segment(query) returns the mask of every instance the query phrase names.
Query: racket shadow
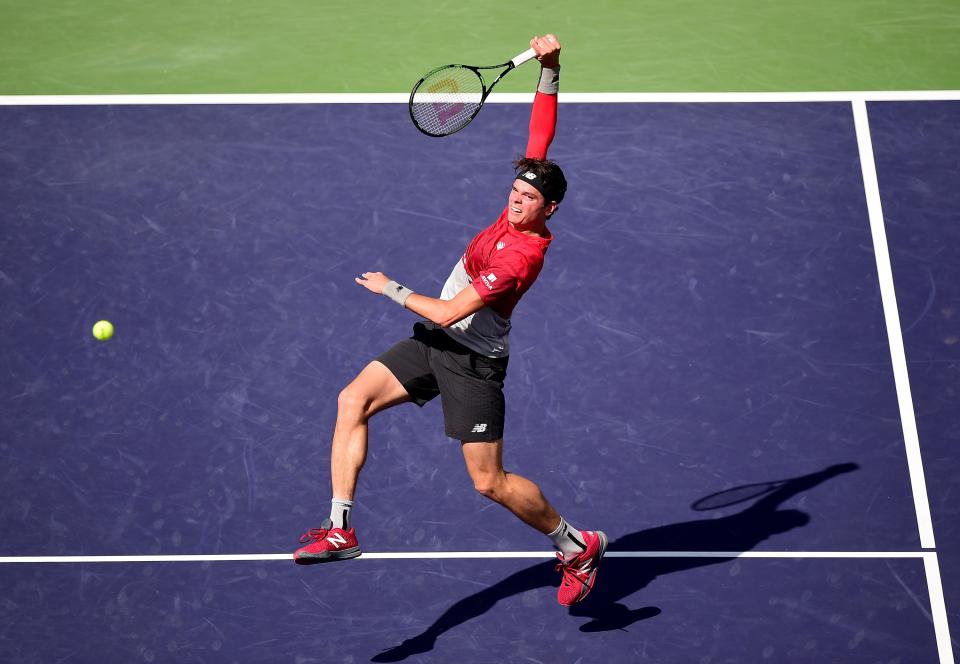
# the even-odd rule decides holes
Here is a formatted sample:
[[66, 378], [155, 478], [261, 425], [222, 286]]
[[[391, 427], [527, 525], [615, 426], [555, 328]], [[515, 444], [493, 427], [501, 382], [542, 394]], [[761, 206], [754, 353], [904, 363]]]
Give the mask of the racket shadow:
[[[768, 493], [745, 509], [730, 516], [671, 524], [634, 532], [612, 541], [607, 551], [749, 551], [770, 537], [808, 524], [811, 518], [804, 512], [793, 509], [778, 509], [783, 502], [830, 479], [857, 470], [858, 464], [849, 463], [829, 467], [819, 472], [780, 482], [776, 490]], [[621, 601], [644, 588], [658, 577], [731, 560], [727, 558], [623, 558], [609, 557], [604, 560], [595, 589], [584, 602], [570, 609], [570, 615], [590, 619], [579, 627], [581, 632], [600, 632], [626, 628], [637, 622], [655, 617], [662, 612], [658, 607], [627, 608]], [[482, 590], [456, 602], [421, 633], [374, 656], [372, 662], [396, 662], [431, 651], [440, 636], [492, 609], [499, 601], [534, 589], [559, 586], [559, 577], [552, 562], [544, 562], [525, 568]]]

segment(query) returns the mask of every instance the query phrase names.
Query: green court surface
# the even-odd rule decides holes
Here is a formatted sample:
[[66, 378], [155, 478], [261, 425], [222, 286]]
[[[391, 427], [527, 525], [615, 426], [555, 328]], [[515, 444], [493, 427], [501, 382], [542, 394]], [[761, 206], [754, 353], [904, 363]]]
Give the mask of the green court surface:
[[[409, 0], [373, 0], [352, 3], [323, 1], [179, 0], [68, 0], [37, 4], [0, 0], [0, 95], [162, 93], [402, 92], [430, 67], [445, 63], [496, 64], [523, 50], [532, 33], [551, 31], [564, 40], [564, 91], [655, 92], [895, 90], [960, 90], [960, 4], [957, 0], [919, 0], [908, 3], [891, 0], [698, 0], [506, 2], [416, 2]], [[529, 76], [505, 80], [499, 91], [527, 91], [531, 86]]]

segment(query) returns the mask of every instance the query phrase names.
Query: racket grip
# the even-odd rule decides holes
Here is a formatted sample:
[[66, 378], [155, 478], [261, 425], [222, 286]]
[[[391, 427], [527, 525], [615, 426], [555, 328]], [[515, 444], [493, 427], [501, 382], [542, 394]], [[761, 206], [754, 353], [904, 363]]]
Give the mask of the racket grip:
[[534, 49], [530, 48], [525, 51], [514, 57], [511, 61], [514, 67], [518, 67], [528, 61], [536, 57], [536, 53]]

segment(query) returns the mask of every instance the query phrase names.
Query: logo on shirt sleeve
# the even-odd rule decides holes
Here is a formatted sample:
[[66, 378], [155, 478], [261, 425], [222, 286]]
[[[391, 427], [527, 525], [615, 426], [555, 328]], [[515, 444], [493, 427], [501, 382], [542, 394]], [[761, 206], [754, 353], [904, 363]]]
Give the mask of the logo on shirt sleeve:
[[491, 272], [487, 275], [481, 275], [481, 279], [484, 284], [489, 290], [493, 290], [493, 282], [495, 282], [497, 278], [495, 274]]

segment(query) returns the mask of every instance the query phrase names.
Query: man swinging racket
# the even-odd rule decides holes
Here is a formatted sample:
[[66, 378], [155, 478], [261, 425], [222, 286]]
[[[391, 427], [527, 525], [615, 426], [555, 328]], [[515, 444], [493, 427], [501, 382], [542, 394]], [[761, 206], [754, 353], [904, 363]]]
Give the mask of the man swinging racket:
[[294, 553], [296, 563], [313, 564], [354, 558], [362, 554], [351, 519], [356, 483], [367, 454], [368, 419], [383, 410], [408, 401], [421, 406], [440, 395], [447, 435], [461, 442], [467, 469], [477, 491], [508, 509], [525, 523], [548, 536], [558, 550], [558, 569], [564, 572], [557, 599], [564, 606], [579, 602], [590, 592], [608, 540], [604, 532], [576, 530], [562, 518], [533, 482], [501, 467], [505, 403], [502, 389], [508, 361], [511, 311], [537, 278], [553, 236], [546, 226], [565, 195], [566, 182], [560, 167], [545, 158], [555, 133], [561, 44], [553, 34], [530, 40], [543, 69], [533, 105], [526, 156], [514, 163], [516, 173], [506, 207], [498, 219], [473, 239], [447, 279], [439, 299], [418, 294], [379, 272], [367, 272], [355, 281], [375, 294], [381, 294], [426, 319], [415, 324], [413, 336], [395, 345], [365, 367], [340, 394], [331, 454], [332, 500], [330, 518], [300, 538], [303, 546]]

